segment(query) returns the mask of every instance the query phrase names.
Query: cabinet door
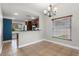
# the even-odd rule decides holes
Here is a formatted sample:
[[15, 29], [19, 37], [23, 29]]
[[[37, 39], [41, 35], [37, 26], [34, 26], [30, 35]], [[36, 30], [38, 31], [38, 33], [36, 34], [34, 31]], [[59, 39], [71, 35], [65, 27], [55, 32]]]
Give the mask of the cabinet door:
[[32, 30], [32, 21], [28, 21], [27, 28], [28, 31]]

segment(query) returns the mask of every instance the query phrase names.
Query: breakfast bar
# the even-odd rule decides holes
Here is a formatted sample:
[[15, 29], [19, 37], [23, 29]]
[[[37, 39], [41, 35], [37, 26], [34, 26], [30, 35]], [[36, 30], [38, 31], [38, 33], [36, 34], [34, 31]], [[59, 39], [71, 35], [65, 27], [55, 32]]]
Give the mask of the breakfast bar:
[[38, 30], [39, 31], [23, 31], [17, 32], [13, 32], [13, 34], [16, 34], [17, 42], [17, 44], [19, 48], [29, 45], [29, 44], [40, 40], [41, 38], [42, 40], [42, 32]]

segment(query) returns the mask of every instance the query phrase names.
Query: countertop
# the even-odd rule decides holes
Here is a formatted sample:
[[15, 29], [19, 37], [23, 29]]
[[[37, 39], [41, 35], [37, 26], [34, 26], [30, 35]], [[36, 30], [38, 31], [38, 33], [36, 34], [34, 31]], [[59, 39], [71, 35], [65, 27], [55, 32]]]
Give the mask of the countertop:
[[[36, 32], [34, 31], [12, 31], [12, 34], [24, 32]], [[41, 30], [37, 30], [35, 31], [39, 31]]]

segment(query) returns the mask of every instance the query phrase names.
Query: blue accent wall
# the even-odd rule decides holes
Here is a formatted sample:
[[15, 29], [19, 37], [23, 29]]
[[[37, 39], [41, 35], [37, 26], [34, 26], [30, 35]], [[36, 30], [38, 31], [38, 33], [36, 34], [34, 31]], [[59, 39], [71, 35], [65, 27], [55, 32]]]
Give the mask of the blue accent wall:
[[12, 40], [12, 20], [10, 19], [3, 19], [3, 41], [10, 40]]

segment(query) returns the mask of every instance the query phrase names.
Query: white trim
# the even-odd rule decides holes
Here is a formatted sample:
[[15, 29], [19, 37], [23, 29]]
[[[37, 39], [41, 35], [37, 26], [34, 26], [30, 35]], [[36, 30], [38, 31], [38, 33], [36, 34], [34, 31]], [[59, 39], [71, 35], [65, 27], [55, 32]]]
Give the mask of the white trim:
[[4, 18], [11, 19], [15, 19], [15, 18], [4, 16], [2, 17]]
[[0, 55], [2, 52], [3, 44], [1, 44], [0, 49]]
[[75, 49], [79, 50], [79, 47], [75, 46], [73, 46], [66, 44], [62, 43], [49, 40], [44, 40], [50, 42], [57, 44], [64, 46]]
[[13, 42], [11, 41], [13, 40], [5, 40], [7, 41], [3, 41], [3, 43]]
[[37, 41], [36, 41], [29, 43], [22, 45], [21, 45], [17, 48], [20, 48], [31, 45], [37, 43], [41, 42], [42, 41], [44, 40], [39, 40]]
[[0, 55], [2, 51], [2, 46], [0, 49]]

